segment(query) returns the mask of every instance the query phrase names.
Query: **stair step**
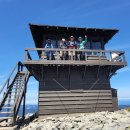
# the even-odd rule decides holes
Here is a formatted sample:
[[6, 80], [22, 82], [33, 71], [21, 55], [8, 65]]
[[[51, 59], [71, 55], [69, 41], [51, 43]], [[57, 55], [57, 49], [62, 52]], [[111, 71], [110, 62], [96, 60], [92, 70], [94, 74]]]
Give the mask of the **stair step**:
[[[8, 127], [12, 124], [12, 120], [11, 122], [8, 122], [9, 119], [13, 120], [12, 119], [14, 118], [10, 117], [12, 118], [5, 117], [7, 118], [0, 118], [0, 128], [1, 126], [0, 130], [7, 130], [7, 129], [10, 130], [11, 127], [12, 130], [12, 126], [10, 127]], [[6, 121], [7, 120], [7, 123]], [[4, 121], [4, 122], [3, 123], [3, 121]], [[4, 128], [5, 126], [5, 129]]]
[[19, 76], [21, 77], [17, 77], [16, 79], [20, 79], [24, 77], [25, 76]]
[[[14, 91], [12, 92], [14, 93], [16, 92]], [[15, 90], [14, 88], [13, 90]], [[9, 91], [11, 92], [13, 91]]]
[[[9, 127], [10, 125], [10, 123], [9, 122], [5, 123], [1, 122], [0, 125], [0, 127]], [[3, 129], [1, 130], [5, 130], [7, 129]]]
[[[16, 89], [18, 90], [22, 89], [20, 88], [22, 87], [18, 88]], [[12, 92], [15, 93], [15, 91]], [[15, 90], [14, 88], [13, 90]]]
[[12, 119], [14, 117], [0, 117], [0, 121], [2, 119]]
[[10, 103], [6, 102], [2, 104], [6, 105], [9, 104], [10, 105], [14, 105], [14, 103]]
[[26, 71], [20, 71], [19, 74], [26, 74], [28, 72]]
[[10, 95], [13, 96], [17, 96], [14, 94]]
[[1, 112], [0, 110], [0, 114], [10, 114], [14, 112]]
[[16, 79], [14, 83], [18, 83], [17, 84], [20, 82], [23, 82], [23, 79], [17, 79], [17, 81]]
[[1, 107], [4, 108], [14, 108], [12, 107]]
[[[11, 89], [15, 89], [17, 88], [13, 88]], [[18, 87], [17, 89], [19, 89]]]
[[8, 98], [5, 100], [14, 100], [16, 99]]
[[20, 78], [24, 76], [24, 75], [21, 74], [16, 77], [19, 78]]
[[14, 84], [13, 87], [18, 87], [22, 85], [24, 85], [24, 83], [20, 83], [18, 84]]
[[14, 83], [17, 83], [23, 81], [23, 79], [16, 79]]
[[14, 84], [17, 85], [21, 84], [23, 81], [24, 80], [21, 80], [16, 82], [15, 80]]

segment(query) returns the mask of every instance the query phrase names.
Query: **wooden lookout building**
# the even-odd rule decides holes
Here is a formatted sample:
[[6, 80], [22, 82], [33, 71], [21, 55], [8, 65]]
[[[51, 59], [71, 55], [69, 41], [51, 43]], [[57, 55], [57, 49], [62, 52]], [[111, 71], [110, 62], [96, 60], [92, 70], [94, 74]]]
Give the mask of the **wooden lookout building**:
[[[14, 70], [17, 68], [17, 72], [11, 82], [10, 80], [10, 76], [2, 88], [1, 93], [5, 90], [3, 98], [0, 105], [1, 114], [9, 114], [1, 119], [13, 118], [14, 122], [18, 113], [21, 102], [23, 99], [23, 104], [25, 107], [26, 93], [26, 89], [28, 80], [30, 76], [34, 76], [39, 83], [38, 106], [38, 116], [41, 117], [45, 115], [61, 114], [76, 113], [88, 112], [103, 111], [113, 111], [118, 109], [117, 90], [113, 88], [110, 83], [110, 78], [115, 74], [117, 70], [122, 68], [127, 65], [125, 58], [124, 51], [110, 50], [105, 50], [105, 46], [109, 41], [119, 30], [113, 29], [84, 28], [78, 27], [67, 27], [57, 26], [41, 25], [29, 24], [32, 35], [36, 48], [25, 48], [25, 59], [23, 63], [19, 62], [11, 74], [16, 71]], [[86, 49], [77, 49], [79, 48], [72, 49], [68, 48], [62, 49], [58, 47], [59, 43], [62, 38], [69, 40], [69, 36], [74, 36], [77, 42], [79, 36], [84, 38], [85, 35], [87, 35]], [[46, 48], [46, 43], [50, 38], [53, 45], [53, 48]], [[61, 60], [60, 53], [66, 54], [66, 58], [62, 59]], [[53, 56], [51, 54], [48, 60], [46, 53], [50, 51]], [[13, 94], [13, 105], [11, 105], [11, 100]], [[23, 116], [26, 109], [23, 106]], [[70, 54], [70, 58], [67, 58], [68, 54]], [[83, 57], [80, 56], [83, 55]]]

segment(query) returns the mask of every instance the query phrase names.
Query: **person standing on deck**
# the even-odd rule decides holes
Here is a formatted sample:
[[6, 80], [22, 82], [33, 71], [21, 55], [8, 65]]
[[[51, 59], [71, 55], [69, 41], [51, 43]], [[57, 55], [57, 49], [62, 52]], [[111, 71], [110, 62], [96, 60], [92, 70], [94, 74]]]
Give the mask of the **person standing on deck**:
[[[77, 44], [75, 40], [74, 36], [70, 36], [70, 41], [68, 43], [67, 48], [70, 49], [76, 49], [77, 48]], [[72, 61], [72, 58], [75, 59], [75, 51], [69, 51], [69, 61], [71, 59]]]
[[[53, 46], [51, 42], [51, 39], [48, 39], [46, 43], [45, 48], [49, 48], [47, 49], [52, 48], [53, 48]], [[48, 51], [45, 51], [47, 58], [47, 60], [51, 60], [52, 58], [52, 51], [46, 50]]]
[[[88, 40], [87, 39], [87, 35], [85, 35], [85, 39], [84, 41], [82, 37], [80, 37], [78, 38], [79, 44], [79, 49], [86, 49], [84, 47], [86, 43]], [[80, 58], [81, 60], [85, 58], [84, 57], [85, 53], [81, 52], [80, 53]]]
[[87, 41], [87, 35], [85, 35], [85, 39], [84, 41], [82, 37], [80, 37], [78, 38], [79, 44], [79, 49], [84, 49], [84, 46]]
[[[59, 44], [59, 48], [62, 49], [66, 49], [67, 47], [66, 40], [63, 38], [62, 38]], [[60, 56], [61, 60], [65, 60], [66, 58], [66, 52], [62, 51], [60, 51]]]

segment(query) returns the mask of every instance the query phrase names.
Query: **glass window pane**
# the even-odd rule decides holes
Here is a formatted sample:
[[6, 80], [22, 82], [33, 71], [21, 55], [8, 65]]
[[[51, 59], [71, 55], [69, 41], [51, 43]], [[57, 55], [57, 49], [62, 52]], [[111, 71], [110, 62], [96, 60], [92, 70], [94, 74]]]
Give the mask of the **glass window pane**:
[[99, 50], [101, 50], [101, 43], [99, 42], [92, 42], [92, 49]]
[[90, 49], [90, 42], [87, 42], [84, 47], [84, 49]]

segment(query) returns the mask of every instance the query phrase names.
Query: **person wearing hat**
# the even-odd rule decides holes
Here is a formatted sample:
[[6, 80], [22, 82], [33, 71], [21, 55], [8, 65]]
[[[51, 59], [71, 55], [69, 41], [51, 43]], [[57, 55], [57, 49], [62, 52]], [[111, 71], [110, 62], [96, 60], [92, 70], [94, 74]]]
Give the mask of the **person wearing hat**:
[[[70, 41], [68, 43], [67, 48], [70, 49], [76, 49], [77, 48], [77, 44], [75, 40], [74, 36], [70, 36], [69, 40], [70, 39]], [[75, 51], [69, 51], [68, 55], [69, 53], [69, 59], [73, 59], [71, 58], [75, 59]]]
[[[86, 49], [84, 48], [86, 43], [87, 43], [87, 35], [85, 35], [85, 39], [84, 41], [82, 37], [80, 37], [78, 38], [79, 44], [79, 49]], [[80, 53], [80, 59], [84, 59], [84, 57], [85, 53], [81, 52]]]
[[87, 35], [85, 35], [85, 39], [84, 41], [82, 37], [80, 37], [78, 38], [79, 44], [79, 49], [84, 49], [84, 46], [87, 41]]
[[[59, 48], [62, 49], [66, 49], [67, 48], [66, 41], [64, 38], [62, 38], [59, 44]], [[67, 59], [66, 58], [66, 52], [62, 51], [60, 51], [60, 58], [63, 60]]]
[[[51, 39], [48, 39], [46, 42], [45, 48], [53, 48], [53, 46], [51, 42]], [[52, 51], [45, 51], [46, 55], [48, 60], [51, 60], [52, 58]]]
[[71, 49], [75, 48], [76, 44], [77, 46], [74, 36], [70, 36], [69, 40], [70, 38], [70, 41], [68, 43], [68, 47], [72, 48]]

